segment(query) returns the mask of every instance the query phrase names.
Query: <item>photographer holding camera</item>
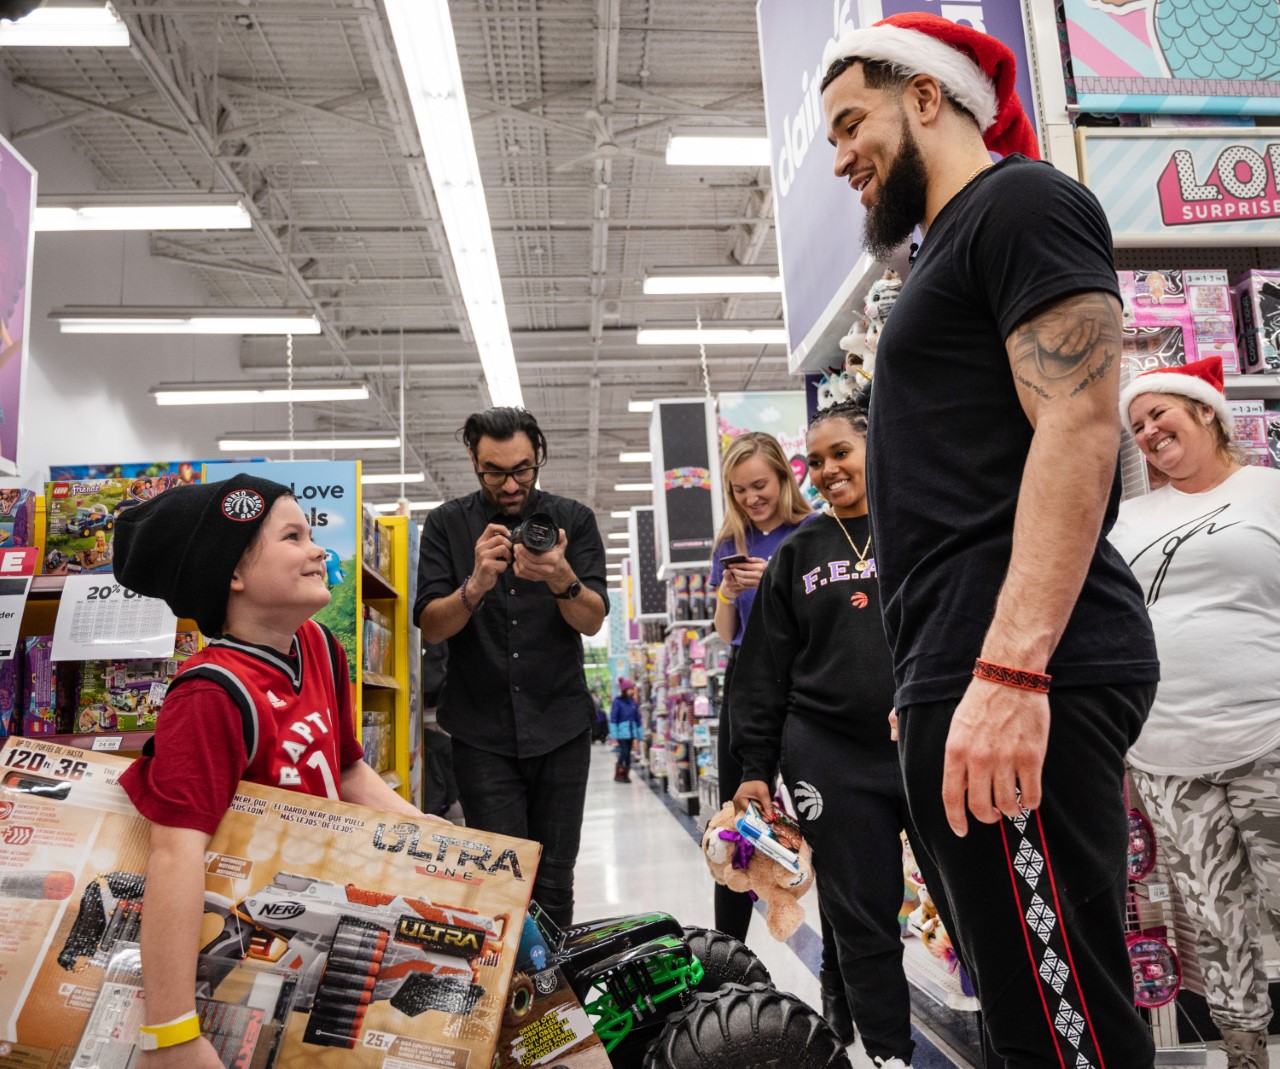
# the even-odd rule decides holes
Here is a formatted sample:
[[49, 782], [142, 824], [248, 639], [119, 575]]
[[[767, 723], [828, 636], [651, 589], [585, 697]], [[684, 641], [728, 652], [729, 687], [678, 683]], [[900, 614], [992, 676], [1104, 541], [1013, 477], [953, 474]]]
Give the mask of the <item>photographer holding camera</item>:
[[533, 416], [522, 408], [494, 407], [468, 417], [461, 433], [480, 483], [479, 491], [444, 503], [429, 514], [423, 526], [415, 613], [425, 642], [448, 642], [448, 671], [439, 702], [439, 723], [452, 737], [454, 768], [467, 826], [537, 841], [544, 847], [533, 892], [540, 905], [562, 928], [572, 923], [573, 873], [580, 839], [595, 706], [585, 682], [581, 636], [598, 632], [607, 612], [604, 548], [593, 514], [584, 504], [538, 490], [537, 476], [547, 457], [546, 441]]

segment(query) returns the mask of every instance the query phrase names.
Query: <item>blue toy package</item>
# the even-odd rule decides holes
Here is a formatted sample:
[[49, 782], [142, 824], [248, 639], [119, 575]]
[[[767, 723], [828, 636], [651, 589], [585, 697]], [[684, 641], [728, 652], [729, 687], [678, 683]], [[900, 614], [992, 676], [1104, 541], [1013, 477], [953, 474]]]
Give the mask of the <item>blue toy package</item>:
[[738, 832], [749, 840], [755, 848], [781, 865], [790, 872], [796, 873], [800, 870], [799, 849], [802, 838], [798, 827], [783, 814], [776, 810], [773, 820], [767, 820], [752, 801], [744, 813], [737, 818], [736, 825]]

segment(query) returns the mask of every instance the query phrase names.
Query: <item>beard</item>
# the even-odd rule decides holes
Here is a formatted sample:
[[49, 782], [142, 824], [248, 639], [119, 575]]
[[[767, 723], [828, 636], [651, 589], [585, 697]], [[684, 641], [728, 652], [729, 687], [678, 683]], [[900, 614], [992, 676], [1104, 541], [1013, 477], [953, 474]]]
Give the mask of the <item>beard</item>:
[[903, 114], [901, 144], [882, 185], [880, 199], [866, 211], [864, 226], [864, 246], [877, 261], [888, 262], [894, 253], [910, 236], [915, 227], [924, 219], [926, 209], [927, 177], [924, 161], [905, 114]]

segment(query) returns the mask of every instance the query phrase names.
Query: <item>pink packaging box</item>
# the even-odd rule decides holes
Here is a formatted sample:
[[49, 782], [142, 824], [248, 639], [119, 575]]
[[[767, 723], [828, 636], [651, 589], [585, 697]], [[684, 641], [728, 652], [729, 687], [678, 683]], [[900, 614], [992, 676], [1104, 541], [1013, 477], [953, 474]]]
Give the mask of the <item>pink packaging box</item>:
[[1268, 421], [1264, 402], [1260, 399], [1240, 399], [1227, 401], [1233, 418], [1233, 440], [1242, 447], [1257, 447], [1268, 448]]
[[[1177, 361], [1169, 355], [1168, 334], [1155, 355], [1145, 354], [1137, 360], [1133, 370], [1137, 373], [1159, 366], [1173, 366], [1217, 355], [1222, 358], [1224, 374], [1237, 374], [1241, 372], [1231, 300], [1231, 292], [1225, 271], [1168, 269], [1118, 271], [1126, 328], [1179, 328], [1182, 335], [1183, 361]], [[1126, 357], [1132, 360], [1128, 336], [1133, 332], [1126, 329]]]
[[1235, 284], [1234, 293], [1236, 299], [1238, 343], [1244, 373], [1280, 373], [1280, 270], [1251, 270]]

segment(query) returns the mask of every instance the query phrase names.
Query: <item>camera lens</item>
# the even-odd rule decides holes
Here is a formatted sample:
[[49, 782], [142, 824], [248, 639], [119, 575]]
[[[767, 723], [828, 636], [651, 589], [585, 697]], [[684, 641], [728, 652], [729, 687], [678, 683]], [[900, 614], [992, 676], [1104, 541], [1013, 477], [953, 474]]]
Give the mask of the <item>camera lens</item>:
[[558, 540], [559, 530], [554, 520], [548, 514], [536, 513], [529, 517], [511, 533], [513, 544], [522, 544], [533, 553], [544, 553], [555, 547]]

